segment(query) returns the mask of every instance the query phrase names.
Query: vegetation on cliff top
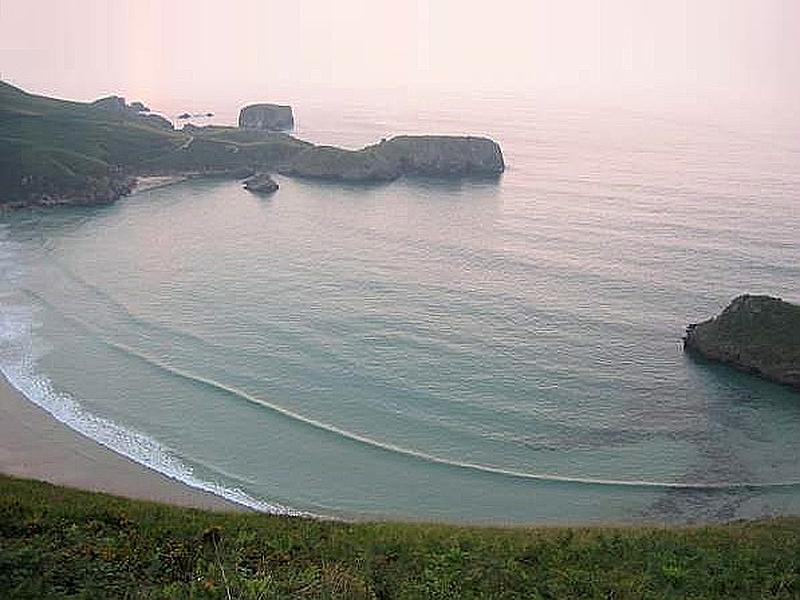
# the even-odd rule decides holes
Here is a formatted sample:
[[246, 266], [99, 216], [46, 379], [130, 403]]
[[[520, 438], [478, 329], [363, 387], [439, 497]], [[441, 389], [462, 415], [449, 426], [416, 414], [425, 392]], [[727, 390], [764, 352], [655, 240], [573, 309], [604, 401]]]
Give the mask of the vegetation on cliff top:
[[351, 524], [243, 513], [225, 515], [133, 501], [0, 476], [0, 589], [4, 598], [444, 598], [618, 598], [796, 598], [800, 592], [800, 519], [782, 519], [688, 528], [568, 528], [560, 527], [507, 529], [423, 524], [379, 523]]
[[503, 155], [497, 142], [484, 138], [449, 136], [401, 136], [355, 151], [314, 145], [285, 134], [250, 128], [188, 125], [177, 132], [170, 122], [156, 114], [143, 111], [141, 103], [126, 104], [123, 98], [112, 96], [89, 103], [71, 102], [30, 94], [0, 81], [0, 206], [103, 203], [110, 202], [130, 191], [135, 175], [192, 174], [212, 174], [279, 171], [290, 175], [323, 179], [377, 183], [391, 180], [405, 175], [443, 177], [497, 176], [504, 171]]
[[349, 150], [333, 147], [313, 146], [298, 154], [281, 169], [282, 173], [295, 176], [353, 182], [376, 183], [393, 180], [403, 176], [442, 177], [497, 177], [504, 171], [505, 167], [502, 151], [497, 143], [487, 138], [436, 135], [432, 136], [398, 136], [358, 150]]
[[154, 114], [140, 114], [135, 103], [126, 107], [122, 98], [112, 97], [89, 103], [72, 102], [30, 94], [0, 81], [0, 204], [34, 204], [110, 202], [130, 189], [132, 175], [177, 172], [200, 172], [230, 169], [270, 167], [310, 145], [285, 135], [254, 131], [246, 132], [230, 127], [189, 128], [175, 131], [168, 122]]

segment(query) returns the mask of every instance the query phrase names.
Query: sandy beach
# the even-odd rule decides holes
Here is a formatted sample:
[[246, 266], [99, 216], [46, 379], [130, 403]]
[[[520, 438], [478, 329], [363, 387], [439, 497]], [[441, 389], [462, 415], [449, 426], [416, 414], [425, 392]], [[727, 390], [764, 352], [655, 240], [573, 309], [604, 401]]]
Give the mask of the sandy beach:
[[187, 180], [187, 176], [181, 175], [167, 175], [163, 176], [141, 176], [136, 178], [136, 184], [132, 193], [135, 194], [179, 183]]
[[46, 481], [57, 484], [132, 498], [159, 502], [188, 507], [226, 511], [248, 510], [212, 494], [189, 487], [129, 460], [78, 434], [59, 422], [42, 409], [26, 399], [0, 373], [0, 473]]

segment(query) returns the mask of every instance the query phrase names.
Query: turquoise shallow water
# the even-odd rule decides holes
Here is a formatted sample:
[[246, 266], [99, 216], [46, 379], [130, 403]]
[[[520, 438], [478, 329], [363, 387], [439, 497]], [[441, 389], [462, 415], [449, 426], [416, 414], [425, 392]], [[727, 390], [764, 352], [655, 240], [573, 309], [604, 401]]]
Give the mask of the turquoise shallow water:
[[800, 396], [788, 389], [685, 357], [679, 344], [684, 325], [716, 313], [738, 292], [765, 292], [800, 302], [800, 210], [800, 126], [777, 118], [753, 123], [610, 109], [543, 106], [530, 100], [494, 98], [462, 106], [448, 101], [421, 109], [369, 102], [336, 110], [310, 101], [299, 119], [300, 134], [316, 141], [357, 146], [395, 132], [485, 133], [502, 143], [510, 169], [498, 183], [407, 181], [372, 187], [322, 184], [278, 178], [282, 189], [270, 200], [251, 195], [234, 182], [190, 182], [137, 194], [111, 207], [16, 213], [0, 220], [0, 366], [15, 384], [60, 419], [112, 448], [178, 478], [266, 510], [332, 515], [513, 522], [704, 520], [800, 511]]

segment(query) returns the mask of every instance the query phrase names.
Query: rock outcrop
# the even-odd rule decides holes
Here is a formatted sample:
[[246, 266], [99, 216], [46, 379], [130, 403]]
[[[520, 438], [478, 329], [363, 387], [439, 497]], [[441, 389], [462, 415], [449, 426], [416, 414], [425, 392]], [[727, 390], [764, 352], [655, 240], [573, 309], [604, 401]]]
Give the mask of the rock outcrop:
[[280, 131], [291, 130], [294, 126], [294, 122], [292, 110], [290, 106], [271, 104], [254, 104], [242, 108], [239, 115], [239, 127], [267, 131]]
[[125, 113], [128, 109], [124, 98], [119, 96], [108, 96], [94, 101], [90, 104], [91, 108], [104, 111], [111, 113]]
[[150, 112], [138, 114], [138, 119], [143, 123], [163, 129], [170, 130], [174, 129], [172, 122], [160, 115]]
[[252, 192], [267, 195], [276, 192], [279, 188], [279, 186], [269, 174], [259, 173], [248, 178], [244, 182], [244, 188]]
[[697, 354], [711, 360], [728, 364], [742, 371], [757, 374], [771, 380], [789, 385], [800, 390], [800, 306], [769, 296], [742, 295], [733, 300], [718, 316], [698, 324], [688, 325], [684, 339], [684, 349], [688, 352]]
[[19, 194], [10, 202], [0, 202], [0, 211], [36, 206], [41, 207], [68, 206], [90, 206], [108, 204], [117, 200], [121, 197], [130, 194], [135, 186], [135, 179], [118, 173], [103, 176], [92, 176], [66, 184], [62, 182], [55, 184], [48, 180], [35, 177], [27, 177], [22, 189], [29, 188], [27, 192]]
[[487, 138], [444, 136], [400, 136], [356, 151], [324, 146], [316, 146], [299, 153], [280, 170], [284, 174], [303, 177], [354, 182], [377, 182], [390, 181], [402, 176], [453, 178], [476, 177], [497, 177], [503, 172], [505, 167], [501, 149], [497, 143]]
[[403, 175], [443, 177], [472, 177], [499, 176], [505, 169], [504, 159], [499, 145], [491, 139], [476, 137], [442, 136], [413, 136], [403, 135], [382, 142], [375, 148], [376, 152], [392, 164]]
[[150, 109], [141, 102], [137, 100], [127, 105], [125, 98], [120, 96], [113, 95], [95, 100], [89, 106], [93, 109], [105, 112], [111, 114], [135, 116], [144, 113], [149, 113]]
[[313, 146], [295, 155], [287, 164], [280, 168], [280, 172], [287, 175], [306, 178], [351, 182], [386, 182], [397, 178], [399, 174], [396, 167], [377, 154], [371, 149], [365, 149], [354, 151], [328, 146]]

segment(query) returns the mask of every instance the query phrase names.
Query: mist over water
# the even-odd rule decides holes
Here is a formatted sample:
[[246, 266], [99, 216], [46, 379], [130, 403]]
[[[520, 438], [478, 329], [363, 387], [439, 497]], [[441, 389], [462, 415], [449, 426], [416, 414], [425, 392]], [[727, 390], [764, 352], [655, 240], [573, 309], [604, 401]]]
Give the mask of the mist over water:
[[[333, 185], [279, 178], [281, 190], [268, 200], [249, 194], [236, 182], [193, 182], [136, 194], [108, 208], [13, 213], [0, 222], [0, 368], [19, 381], [36, 382], [37, 401], [50, 408], [67, 397], [86, 414], [147, 439], [149, 451], [130, 453], [143, 462], [263, 506], [331, 515], [486, 521], [687, 521], [751, 516], [800, 510], [800, 406], [796, 392], [684, 356], [679, 345], [684, 326], [716, 313], [739, 292], [768, 293], [799, 302], [800, 123], [792, 113], [706, 113], [697, 110], [627, 109], [598, 103], [558, 102], [530, 95], [457, 95], [422, 101], [376, 94], [356, 100], [309, 95], [295, 103], [299, 135], [312, 141], [358, 147], [397, 133], [471, 133], [487, 135], [501, 143], [509, 169], [499, 182], [400, 181], [380, 186]], [[238, 106], [234, 99], [211, 108], [220, 122], [232, 122]], [[122, 434], [103, 438], [121, 451], [139, 437]]]

